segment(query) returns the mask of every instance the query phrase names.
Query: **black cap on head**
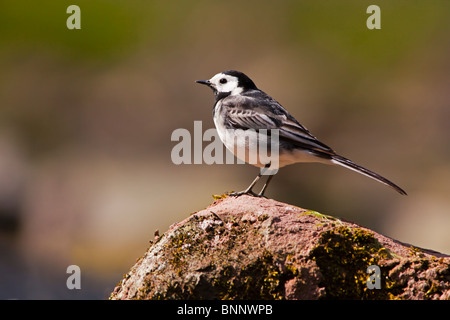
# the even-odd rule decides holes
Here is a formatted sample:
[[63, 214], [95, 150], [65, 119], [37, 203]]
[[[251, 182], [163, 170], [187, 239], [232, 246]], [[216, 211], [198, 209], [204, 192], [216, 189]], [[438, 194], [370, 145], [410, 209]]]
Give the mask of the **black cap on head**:
[[233, 70], [227, 70], [229, 71], [224, 71], [223, 74], [224, 74], [236, 77], [238, 78], [239, 84], [238, 82], [239, 87], [241, 87], [245, 89], [257, 89], [256, 85], [254, 83], [248, 76], [241, 72]]

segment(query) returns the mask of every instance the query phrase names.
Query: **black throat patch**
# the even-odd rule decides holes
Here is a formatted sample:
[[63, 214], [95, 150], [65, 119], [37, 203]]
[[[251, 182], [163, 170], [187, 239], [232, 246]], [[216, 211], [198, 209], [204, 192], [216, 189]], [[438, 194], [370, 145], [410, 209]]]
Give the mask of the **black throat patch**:
[[215, 103], [216, 103], [220, 100], [230, 95], [232, 93], [230, 92], [219, 92], [215, 94]]

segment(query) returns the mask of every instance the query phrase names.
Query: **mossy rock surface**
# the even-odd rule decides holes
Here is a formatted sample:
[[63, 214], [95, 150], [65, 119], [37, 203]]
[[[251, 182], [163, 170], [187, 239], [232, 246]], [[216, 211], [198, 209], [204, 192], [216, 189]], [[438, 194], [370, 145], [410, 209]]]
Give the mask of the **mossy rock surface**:
[[[150, 245], [148, 250], [122, 279], [111, 295], [111, 299], [417, 299], [450, 299], [450, 258], [446, 255], [404, 244], [352, 223], [272, 200], [242, 196], [219, 199], [207, 208], [190, 216], [183, 221], [174, 225]], [[367, 268], [374, 265], [378, 267], [380, 288], [369, 289], [367, 282], [368, 278]]]

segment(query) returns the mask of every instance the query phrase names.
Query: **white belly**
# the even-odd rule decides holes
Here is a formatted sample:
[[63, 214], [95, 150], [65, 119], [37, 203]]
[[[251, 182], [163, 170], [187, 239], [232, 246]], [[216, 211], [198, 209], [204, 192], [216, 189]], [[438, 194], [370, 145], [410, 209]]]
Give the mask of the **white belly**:
[[220, 109], [220, 102], [216, 107], [214, 121], [219, 137], [226, 147], [229, 150], [240, 160], [258, 167], [265, 167], [266, 164], [271, 163], [270, 169], [277, 169], [292, 164], [302, 162], [318, 162], [327, 164], [331, 164], [330, 160], [325, 159], [315, 156], [310, 153], [300, 149], [288, 150], [280, 149], [279, 144], [272, 141], [271, 149], [266, 147], [265, 151], [261, 151], [260, 147], [261, 143], [261, 138], [255, 130], [227, 129]]
[[296, 163], [310, 163], [314, 162], [328, 164], [332, 164], [331, 160], [321, 158], [314, 155], [308, 152], [298, 149], [294, 149], [296, 150], [288, 151], [284, 151], [283, 153], [282, 149], [279, 156], [279, 166], [280, 168], [284, 166]]
[[221, 114], [220, 105], [218, 105], [215, 112], [214, 121], [219, 137], [229, 151], [230, 151], [239, 159], [244, 162], [249, 163], [258, 167], [264, 167], [267, 162], [264, 162], [264, 157], [260, 157], [258, 146], [258, 134], [255, 130], [229, 129], [225, 128], [224, 120]]

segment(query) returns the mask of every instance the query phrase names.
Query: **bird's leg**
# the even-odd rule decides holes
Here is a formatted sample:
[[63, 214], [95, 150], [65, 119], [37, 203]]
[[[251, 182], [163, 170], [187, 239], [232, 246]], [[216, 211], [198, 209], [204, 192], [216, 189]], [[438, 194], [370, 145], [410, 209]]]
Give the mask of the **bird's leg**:
[[[264, 197], [264, 193], [269, 183], [273, 176], [274, 175], [270, 175], [264, 186], [259, 194], [254, 193], [252, 190], [252, 189], [259, 180], [260, 179], [262, 175], [261, 170], [260, 172], [254, 180], [246, 190], [238, 192], [229, 193], [228, 195], [233, 196], [239, 196], [245, 194], [247, 194], [258, 197]], [[265, 169], [267, 169], [271, 164], [269, 163], [265, 165]]]
[[266, 189], [274, 175], [270, 175], [263, 187], [258, 195], [260, 197], [264, 197], [264, 193]]
[[249, 194], [254, 196], [258, 196], [252, 190], [252, 189], [257, 182], [261, 177], [261, 173], [260, 172], [257, 176], [247, 189], [243, 191], [230, 193], [227, 195], [234, 196], [239, 196], [245, 194]]

